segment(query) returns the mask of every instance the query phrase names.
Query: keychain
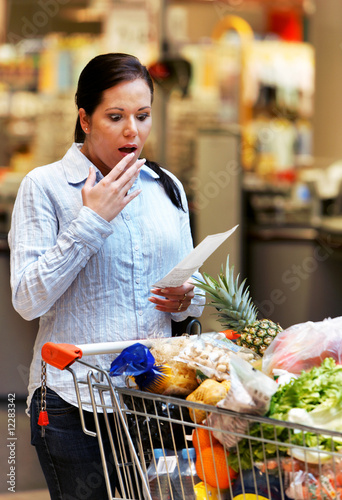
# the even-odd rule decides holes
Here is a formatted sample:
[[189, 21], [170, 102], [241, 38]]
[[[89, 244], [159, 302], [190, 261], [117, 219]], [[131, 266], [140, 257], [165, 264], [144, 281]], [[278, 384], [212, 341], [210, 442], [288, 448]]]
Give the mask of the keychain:
[[46, 410], [46, 362], [42, 360], [41, 367], [41, 409], [39, 415], [38, 423], [41, 427], [41, 436], [44, 437], [45, 435], [45, 428], [49, 423], [48, 414]]

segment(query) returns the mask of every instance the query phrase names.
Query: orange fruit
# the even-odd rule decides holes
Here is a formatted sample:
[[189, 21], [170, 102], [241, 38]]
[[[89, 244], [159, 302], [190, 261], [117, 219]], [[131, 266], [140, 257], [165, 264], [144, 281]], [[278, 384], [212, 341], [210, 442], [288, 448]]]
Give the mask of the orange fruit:
[[192, 435], [192, 439], [193, 445], [196, 451], [196, 455], [200, 454], [199, 453], [199, 449], [201, 449], [201, 452], [206, 448], [217, 443], [218, 443], [218, 441], [213, 435], [210, 431], [202, 427], [197, 427], [199, 428], [194, 429]]
[[221, 489], [227, 489], [229, 486], [229, 477], [231, 481], [236, 478], [236, 472], [231, 469], [227, 464], [226, 457], [227, 453], [221, 444], [217, 443], [212, 448], [208, 447], [201, 450], [201, 456], [198, 454], [196, 458], [196, 469], [198, 477], [203, 481], [208, 483], [210, 486]]

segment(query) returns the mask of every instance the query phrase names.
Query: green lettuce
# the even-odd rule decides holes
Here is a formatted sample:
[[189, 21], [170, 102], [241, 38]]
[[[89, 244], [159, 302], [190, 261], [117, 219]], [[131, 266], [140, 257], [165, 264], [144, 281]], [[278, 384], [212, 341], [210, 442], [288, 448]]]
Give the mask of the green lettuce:
[[[317, 428], [317, 432], [302, 431], [264, 423], [255, 423], [251, 425], [249, 433], [250, 437], [239, 442], [236, 448], [230, 450], [229, 461], [232, 468], [238, 470], [240, 465], [242, 469], [249, 469], [252, 465], [251, 458], [256, 462], [264, 462], [269, 459], [285, 455], [288, 449], [287, 443], [317, 450], [322, 454], [320, 458], [324, 457], [324, 451], [331, 453], [333, 451], [342, 452], [342, 437], [325, 435], [322, 429], [326, 429], [342, 433], [342, 365], [336, 365], [333, 358], [326, 358], [319, 367], [315, 367], [307, 372], [302, 372], [300, 376], [279, 387], [272, 397], [269, 410], [266, 416], [272, 419], [283, 421], [289, 421]], [[303, 458], [305, 454], [303, 450]]]
[[[334, 358], [326, 358], [319, 367], [313, 367], [309, 372], [304, 372], [296, 379], [292, 379], [289, 383], [282, 386], [275, 393], [272, 398], [268, 416], [281, 420], [287, 420], [289, 411], [295, 408], [300, 408], [305, 410], [318, 419], [323, 428], [326, 428], [325, 423], [328, 423], [331, 418], [335, 420], [337, 415], [342, 409], [342, 365], [336, 365]], [[342, 419], [335, 422], [336, 426], [333, 430], [342, 431]]]

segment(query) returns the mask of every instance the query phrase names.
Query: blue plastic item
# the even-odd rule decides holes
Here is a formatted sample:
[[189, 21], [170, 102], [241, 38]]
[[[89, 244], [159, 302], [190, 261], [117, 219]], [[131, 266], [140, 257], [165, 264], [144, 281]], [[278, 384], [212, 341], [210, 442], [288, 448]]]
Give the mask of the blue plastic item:
[[111, 363], [110, 374], [112, 376], [118, 376], [122, 375], [131, 376], [136, 376], [148, 371], [153, 367], [155, 360], [153, 356], [147, 347], [140, 343], [135, 343], [122, 351], [120, 355]]

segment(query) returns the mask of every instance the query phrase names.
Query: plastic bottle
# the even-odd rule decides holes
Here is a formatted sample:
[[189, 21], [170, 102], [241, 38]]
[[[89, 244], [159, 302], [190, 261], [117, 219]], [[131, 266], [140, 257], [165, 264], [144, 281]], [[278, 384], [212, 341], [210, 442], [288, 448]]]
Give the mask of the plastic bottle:
[[170, 491], [171, 477], [174, 471], [177, 467], [177, 458], [174, 454], [170, 455], [168, 451], [159, 448], [153, 450], [154, 456], [154, 460], [152, 460], [147, 470], [147, 480], [149, 484], [150, 492], [153, 500], [171, 500], [172, 498]]
[[179, 458], [179, 469], [175, 468], [172, 478], [173, 493], [175, 500], [196, 500], [196, 494], [193, 486], [197, 484], [201, 481], [196, 472], [196, 452], [194, 448], [183, 448]]

